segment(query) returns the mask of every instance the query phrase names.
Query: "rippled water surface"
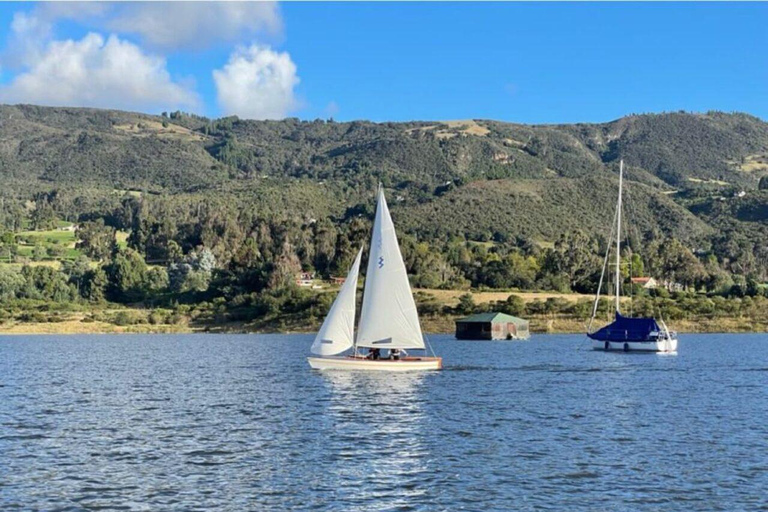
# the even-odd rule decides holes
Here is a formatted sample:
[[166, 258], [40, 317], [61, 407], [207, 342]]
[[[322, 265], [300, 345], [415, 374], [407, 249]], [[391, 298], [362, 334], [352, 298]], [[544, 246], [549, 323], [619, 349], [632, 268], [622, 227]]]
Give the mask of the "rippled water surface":
[[768, 335], [683, 335], [678, 356], [590, 352], [581, 336], [537, 336], [528, 342], [457, 342], [448, 337], [432, 336], [432, 343], [447, 363], [443, 372], [393, 375], [311, 371], [304, 360], [312, 336], [131, 335], [123, 336], [8, 336], [0, 338], [0, 510], [211, 510], [234, 511], [305, 510], [688, 510], [768, 510]]

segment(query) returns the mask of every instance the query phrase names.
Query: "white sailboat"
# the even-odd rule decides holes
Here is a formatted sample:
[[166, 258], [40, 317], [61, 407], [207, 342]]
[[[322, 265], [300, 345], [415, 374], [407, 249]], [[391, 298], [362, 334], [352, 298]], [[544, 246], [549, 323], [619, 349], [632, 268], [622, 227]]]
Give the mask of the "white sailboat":
[[[406, 350], [426, 350], [416, 308], [395, 231], [381, 186], [378, 193], [377, 209], [373, 229], [357, 338], [354, 332], [355, 298], [362, 248], [358, 254], [340, 291], [312, 345], [311, 352], [319, 357], [309, 357], [308, 362], [313, 369], [342, 369], [392, 371], [435, 370], [442, 368], [442, 357], [404, 355]], [[383, 349], [389, 350], [390, 358], [373, 357]], [[361, 347], [370, 351], [366, 356], [359, 353]], [[353, 348], [351, 355], [338, 355]]]
[[620, 311], [620, 286], [621, 282], [620, 265], [621, 230], [623, 172], [623, 161], [621, 159], [619, 173], [619, 190], [616, 214], [615, 308], [615, 316], [613, 322], [592, 333], [591, 328], [597, 314], [598, 304], [603, 281], [608, 263], [608, 247], [605, 259], [589, 325], [587, 329], [587, 335], [592, 341], [592, 349], [608, 351], [614, 350], [628, 352], [632, 351], [649, 352], [676, 352], [678, 343], [677, 334], [669, 330], [663, 320], [657, 322], [655, 318], [640, 318], [624, 316]]

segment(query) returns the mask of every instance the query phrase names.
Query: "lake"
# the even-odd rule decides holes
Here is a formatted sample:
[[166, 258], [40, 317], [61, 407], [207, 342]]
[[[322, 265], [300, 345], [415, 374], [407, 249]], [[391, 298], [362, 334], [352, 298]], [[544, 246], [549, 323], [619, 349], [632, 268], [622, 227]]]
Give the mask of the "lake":
[[445, 358], [445, 371], [419, 374], [369, 374], [310, 371], [305, 360], [312, 335], [160, 335], [6, 336], [0, 337], [0, 508], [4, 510], [134, 510], [138, 511], [403, 510], [506, 510], [727, 511], [768, 509], [768, 336], [762, 335], [682, 335], [678, 355], [606, 353], [590, 351], [583, 335], [537, 335], [527, 342], [458, 342], [447, 336], [430, 336], [433, 347]]

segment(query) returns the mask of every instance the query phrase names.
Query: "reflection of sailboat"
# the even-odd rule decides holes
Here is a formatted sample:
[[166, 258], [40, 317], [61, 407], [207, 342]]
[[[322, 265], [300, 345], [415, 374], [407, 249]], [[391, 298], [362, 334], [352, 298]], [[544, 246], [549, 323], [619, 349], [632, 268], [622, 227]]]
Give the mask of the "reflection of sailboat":
[[[328, 372], [322, 374], [325, 380], [333, 390], [335, 397], [341, 398], [342, 402], [351, 403], [364, 407], [376, 404], [381, 405], [389, 403], [408, 403], [419, 396], [418, 389], [422, 386], [427, 375], [419, 372], [394, 375], [375, 373], [361, 375], [345, 372]], [[386, 398], [382, 398], [376, 390], [380, 390], [382, 386], [387, 386]], [[369, 399], [374, 403], [367, 403]]]
[[[412, 356], [400, 357], [396, 355], [405, 350], [426, 350], [416, 308], [395, 231], [382, 189], [380, 186], [369, 255], [361, 312], [356, 341], [354, 334], [355, 298], [362, 249], [358, 254], [347, 277], [312, 346], [312, 353], [322, 357], [307, 358], [311, 367], [317, 369], [344, 369], [398, 371], [441, 369], [442, 365], [441, 357]], [[389, 349], [390, 359], [369, 358], [358, 355], [358, 348], [368, 348], [371, 356], [376, 356], [381, 349]], [[337, 356], [353, 347], [353, 355]]]
[[623, 166], [623, 159], [620, 163], [619, 176], [619, 190], [616, 214], [616, 270], [615, 275], [616, 291], [615, 318], [613, 322], [594, 332], [591, 332], [591, 325], [596, 316], [603, 277], [608, 263], [608, 253], [606, 256], [596, 296], [587, 336], [592, 339], [593, 349], [607, 351], [612, 350], [658, 352], [675, 352], [677, 348], [677, 336], [675, 332], [670, 331], [662, 319], [660, 327], [655, 318], [636, 318], [624, 316], [620, 313], [620, 286], [621, 282], [620, 263]]
[[[430, 487], [423, 482], [434, 476], [434, 468], [430, 462], [438, 459], [438, 455], [432, 452], [430, 444], [424, 442], [425, 434], [433, 428], [432, 419], [425, 411], [428, 380], [437, 374], [425, 372], [405, 372], [401, 373], [328, 371], [318, 373], [327, 392], [314, 419], [326, 427], [323, 443], [320, 448], [322, 469], [317, 472], [328, 486], [345, 499], [346, 507], [339, 505], [339, 509], [370, 510], [386, 510], [407, 509], [416, 502], [423, 502], [429, 498]], [[350, 507], [351, 502], [359, 506]]]

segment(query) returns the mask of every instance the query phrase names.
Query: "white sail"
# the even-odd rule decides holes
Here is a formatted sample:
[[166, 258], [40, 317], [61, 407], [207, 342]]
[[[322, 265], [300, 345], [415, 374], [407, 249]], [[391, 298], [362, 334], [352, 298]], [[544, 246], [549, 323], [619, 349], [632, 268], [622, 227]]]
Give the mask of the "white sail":
[[354, 325], [356, 306], [356, 293], [358, 276], [362, 253], [362, 247], [357, 255], [346, 279], [340, 290], [311, 347], [311, 352], [316, 355], [329, 356], [338, 354], [352, 347], [354, 342]]
[[424, 349], [425, 346], [415, 304], [393, 224], [382, 189], [380, 187], [368, 262], [361, 314], [358, 330], [357, 346], [371, 348]]

